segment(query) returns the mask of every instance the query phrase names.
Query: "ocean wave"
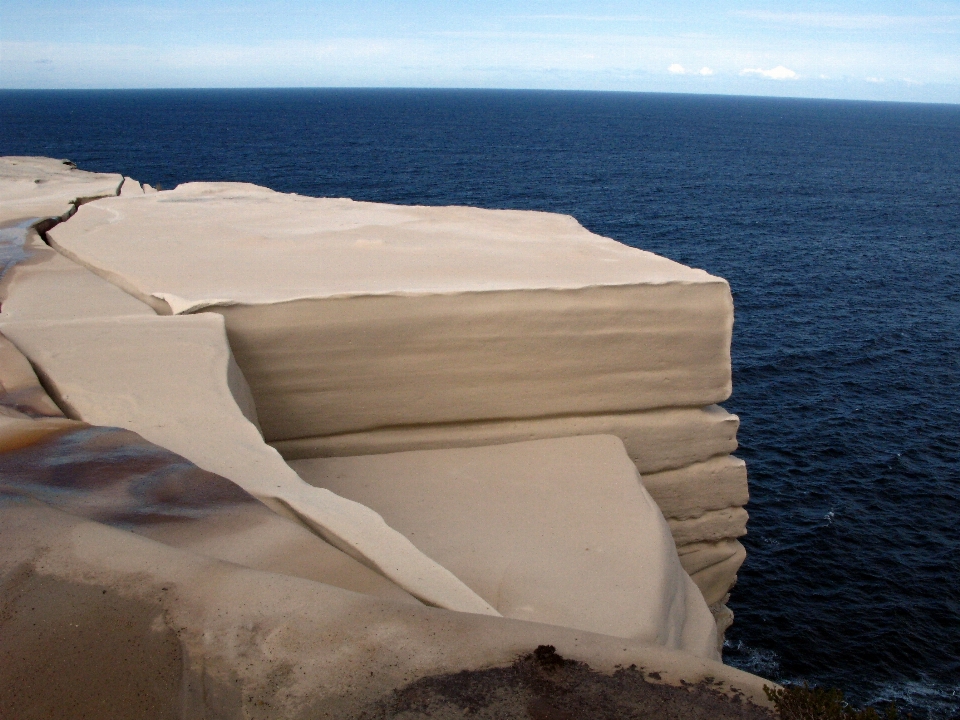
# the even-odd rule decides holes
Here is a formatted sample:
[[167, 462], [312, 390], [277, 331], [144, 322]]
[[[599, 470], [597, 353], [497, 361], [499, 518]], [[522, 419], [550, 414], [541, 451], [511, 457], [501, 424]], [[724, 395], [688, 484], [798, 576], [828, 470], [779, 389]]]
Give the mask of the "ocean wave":
[[866, 704], [877, 707], [884, 707], [892, 703], [901, 709], [910, 712], [918, 719], [922, 717], [928, 720], [957, 720], [960, 716], [960, 683], [947, 684], [929, 680], [921, 680], [888, 684], [868, 698]]

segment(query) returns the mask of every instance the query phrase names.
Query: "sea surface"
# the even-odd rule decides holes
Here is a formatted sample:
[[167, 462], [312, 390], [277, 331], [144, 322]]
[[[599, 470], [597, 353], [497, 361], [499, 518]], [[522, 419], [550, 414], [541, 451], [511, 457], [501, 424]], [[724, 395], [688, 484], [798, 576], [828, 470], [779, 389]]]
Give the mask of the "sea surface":
[[725, 661], [773, 679], [839, 687], [856, 703], [895, 701], [919, 718], [960, 718], [960, 106], [624, 93], [422, 90], [208, 90], [204, 91], [0, 92], [0, 153], [69, 158], [86, 170], [119, 172], [166, 189], [192, 179], [253, 182], [286, 192], [397, 203], [535, 209], [571, 214], [590, 230], [726, 277], [737, 305], [733, 350], [734, 394], [724, 406], [741, 417], [740, 454], [748, 463], [751, 491], [748, 555], [730, 604], [737, 615], [725, 652]]

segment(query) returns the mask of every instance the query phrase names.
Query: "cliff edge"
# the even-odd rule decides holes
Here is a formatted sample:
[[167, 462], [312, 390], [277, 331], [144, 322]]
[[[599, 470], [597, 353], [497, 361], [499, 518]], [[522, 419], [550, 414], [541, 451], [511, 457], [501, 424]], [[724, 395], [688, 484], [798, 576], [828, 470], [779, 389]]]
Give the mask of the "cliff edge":
[[763, 713], [762, 681], [719, 664], [718, 642], [732, 618], [724, 603], [744, 557], [746, 472], [733, 452], [738, 419], [715, 405], [730, 395], [731, 296], [725, 280], [589, 233], [572, 218], [547, 213], [397, 206], [290, 195], [237, 183], [191, 183], [159, 193], [128, 178], [86, 172], [46, 158], [2, 158], [0, 162], [0, 443], [3, 601], [16, 611], [0, 624], [19, 685], [52, 649], [29, 613], [45, 613], [39, 626], [53, 628], [68, 606], [84, 613], [75, 651], [93, 658], [100, 611], [129, 618], [130, 643], [151, 649], [141, 660], [159, 704], [177, 715], [214, 711], [229, 716], [261, 707], [263, 717], [350, 716], [384, 710], [383, 697], [428, 677], [506, 666], [546, 644], [604, 674], [630, 666], [646, 668], [642, 683], [699, 683], [702, 697]]

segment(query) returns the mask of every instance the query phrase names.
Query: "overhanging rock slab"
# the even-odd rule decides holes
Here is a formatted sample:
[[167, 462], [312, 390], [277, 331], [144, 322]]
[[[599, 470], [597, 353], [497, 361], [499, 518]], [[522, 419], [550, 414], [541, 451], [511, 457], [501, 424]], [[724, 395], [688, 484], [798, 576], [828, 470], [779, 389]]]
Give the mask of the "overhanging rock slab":
[[284, 195], [248, 184], [192, 183], [159, 194], [105, 199], [83, 206], [72, 220], [49, 233], [54, 246], [163, 312], [188, 313], [207, 308], [224, 314], [233, 350], [250, 383], [268, 442], [399, 426], [636, 411], [664, 407], [703, 407], [727, 398], [730, 391], [731, 296], [725, 280], [590, 233], [570, 217], [545, 213], [449, 207], [409, 207]]

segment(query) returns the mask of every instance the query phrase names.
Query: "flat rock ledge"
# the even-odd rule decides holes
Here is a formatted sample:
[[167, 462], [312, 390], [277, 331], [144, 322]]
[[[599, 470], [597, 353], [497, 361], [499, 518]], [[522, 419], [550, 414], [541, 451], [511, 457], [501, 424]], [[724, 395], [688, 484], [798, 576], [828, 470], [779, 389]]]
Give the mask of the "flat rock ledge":
[[0, 705], [24, 717], [71, 713], [91, 716], [300, 718], [475, 717], [770, 717], [761, 679], [719, 664], [719, 641], [733, 617], [725, 604], [745, 554], [747, 483], [744, 463], [734, 457], [738, 419], [717, 405], [730, 395], [731, 296], [725, 280], [589, 233], [572, 218], [546, 213], [396, 206], [290, 195], [238, 183], [191, 183], [163, 193], [119, 175], [83, 172], [66, 160], [0, 157], [0, 604]]

